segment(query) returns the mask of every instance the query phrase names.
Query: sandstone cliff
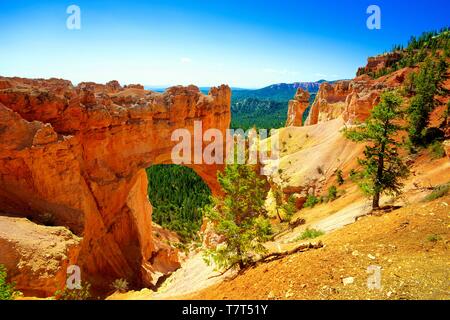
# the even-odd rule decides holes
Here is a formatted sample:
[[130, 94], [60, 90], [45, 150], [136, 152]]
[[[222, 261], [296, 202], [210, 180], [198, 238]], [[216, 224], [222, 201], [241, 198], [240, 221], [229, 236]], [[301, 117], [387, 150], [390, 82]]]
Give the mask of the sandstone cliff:
[[53, 294], [56, 290], [61, 289], [61, 283], [64, 283], [66, 278], [66, 270], [69, 265], [75, 263], [79, 248], [80, 238], [74, 235], [64, 227], [48, 227], [35, 224], [24, 218], [19, 218], [0, 216], [0, 263], [4, 265], [7, 269], [10, 280], [16, 283], [16, 289], [29, 295], [38, 296], [48, 296]]
[[[50, 217], [54, 225], [66, 227], [82, 238], [76, 263], [82, 268], [82, 276], [98, 290], [107, 289], [113, 280], [120, 278], [127, 279], [132, 286], [139, 287], [154, 283], [155, 275], [166, 270], [155, 270], [155, 266], [173, 264], [156, 262], [161, 256], [152, 238], [151, 207], [147, 197], [147, 179], [144, 169], [152, 164], [171, 163], [171, 148], [178, 142], [171, 142], [171, 133], [178, 128], [185, 128], [192, 132], [195, 119], [202, 121], [203, 129], [216, 128], [223, 132], [229, 127], [231, 91], [227, 86], [212, 88], [208, 96], [204, 96], [196, 86], [182, 87], [172, 87], [162, 94], [144, 90], [139, 86], [133, 85], [123, 89], [116, 80], [104, 85], [92, 83], [81, 83], [75, 87], [68, 81], [58, 79], [36, 80], [16, 78], [0, 78], [0, 212], [29, 218], [39, 223], [42, 216]], [[192, 165], [214, 192], [218, 190], [216, 175], [219, 165]], [[167, 253], [164, 259], [169, 256], [176, 260], [175, 254]]]
[[370, 113], [370, 111], [379, 101], [381, 93], [385, 90], [398, 88], [404, 81], [408, 75], [414, 69], [408, 68], [404, 68], [392, 73], [377, 79], [372, 79], [366, 75], [359, 76], [352, 80], [348, 80], [338, 81], [332, 84], [327, 83], [323, 83], [318, 92], [307, 119], [304, 125], [312, 125], [338, 118], [341, 115], [347, 123], [353, 123], [365, 120]]
[[[296, 95], [289, 105], [287, 127], [279, 129], [270, 139], [279, 139], [279, 143], [283, 146], [280, 159], [276, 164], [279, 170], [275, 170], [271, 180], [280, 186], [286, 195], [294, 195], [297, 200], [297, 207], [300, 209], [309, 194], [320, 195], [326, 192], [326, 187], [334, 183], [336, 170], [340, 169], [348, 176], [350, 169], [357, 169], [357, 158], [362, 156], [364, 146], [345, 139], [341, 132], [344, 127], [364, 121], [370, 114], [371, 109], [379, 102], [382, 91], [400, 88], [410, 73], [417, 72], [417, 68], [404, 68], [375, 79], [363, 74], [351, 80], [343, 80], [332, 83], [322, 83], [303, 127], [295, 127], [301, 125], [303, 108], [299, 107], [299, 96], [305, 96], [302, 92]], [[359, 69], [375, 72], [393, 63], [399, 57], [395, 54], [369, 58], [367, 66]], [[439, 104], [430, 116], [430, 126], [441, 126], [444, 112], [449, 97], [438, 97]], [[450, 155], [448, 140], [443, 143], [446, 153]], [[450, 89], [450, 79], [443, 84], [445, 88]], [[270, 207], [273, 201], [269, 198], [266, 204]], [[269, 162], [267, 166], [273, 166], [274, 162]], [[442, 130], [448, 131], [448, 127]]]
[[293, 100], [290, 100], [288, 106], [288, 113], [287, 118], [286, 127], [291, 126], [302, 126], [303, 120], [303, 114], [309, 105], [309, 101], [310, 95], [307, 91], [302, 89], [303, 88], [298, 88]]
[[362, 74], [373, 73], [375, 73], [383, 69], [390, 67], [396, 62], [401, 59], [402, 55], [398, 52], [390, 52], [392, 53], [387, 53], [380, 55], [368, 58], [366, 66], [362, 67], [358, 69], [357, 74], [358, 76]]

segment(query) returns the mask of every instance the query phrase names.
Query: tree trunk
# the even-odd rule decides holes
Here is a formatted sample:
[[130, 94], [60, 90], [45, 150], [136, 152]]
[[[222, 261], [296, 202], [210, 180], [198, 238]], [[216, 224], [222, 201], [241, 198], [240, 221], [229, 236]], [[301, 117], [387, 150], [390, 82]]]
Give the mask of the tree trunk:
[[245, 267], [245, 265], [242, 259], [241, 250], [240, 246], [237, 246], [237, 250], [236, 251], [239, 258], [239, 262], [238, 263], [240, 270], [243, 270]]
[[276, 211], [277, 215], [281, 223], [282, 221], [283, 223], [283, 221], [279, 213], [279, 210], [277, 206]]
[[372, 210], [377, 209], [379, 209], [380, 192], [382, 185], [381, 187], [381, 183], [383, 175], [384, 163], [384, 159], [385, 145], [386, 144], [382, 143], [380, 153], [378, 158], [377, 171], [376, 180], [374, 186], [375, 193], [374, 193], [372, 205]]
[[373, 211], [375, 209], [379, 209], [379, 204], [380, 196], [379, 192], [376, 192], [373, 197], [372, 207]]

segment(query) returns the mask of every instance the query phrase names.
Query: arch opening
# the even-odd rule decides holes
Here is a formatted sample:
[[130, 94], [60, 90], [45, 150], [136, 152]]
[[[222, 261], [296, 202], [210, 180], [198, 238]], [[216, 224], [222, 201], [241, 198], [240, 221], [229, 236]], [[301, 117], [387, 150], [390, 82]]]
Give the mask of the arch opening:
[[185, 166], [172, 164], [158, 164], [148, 167], [146, 170], [148, 182], [148, 196], [153, 208], [152, 217], [152, 221], [163, 227], [172, 231], [176, 232], [182, 242], [187, 243], [193, 240], [198, 240], [198, 232], [202, 224], [203, 218], [203, 208], [207, 205], [211, 203], [211, 190], [199, 175], [191, 168]]

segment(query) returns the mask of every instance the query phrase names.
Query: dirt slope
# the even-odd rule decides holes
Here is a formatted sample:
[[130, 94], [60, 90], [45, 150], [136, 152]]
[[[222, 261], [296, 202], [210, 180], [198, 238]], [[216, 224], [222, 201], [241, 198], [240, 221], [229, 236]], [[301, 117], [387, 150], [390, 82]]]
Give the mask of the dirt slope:
[[[422, 269], [422, 258], [417, 258], [416, 252], [410, 253], [410, 247], [395, 251], [390, 245], [398, 246], [389, 240], [390, 234], [389, 228], [394, 229], [409, 219], [404, 213], [414, 213], [415, 209], [425, 210], [429, 204], [420, 202], [430, 191], [424, 188], [449, 182], [450, 162], [445, 158], [432, 160], [427, 152], [422, 152], [411, 166], [412, 176], [405, 182], [405, 194], [398, 198], [382, 197], [382, 203], [408, 206], [385, 216], [388, 217], [400, 215], [397, 220], [393, 220], [363, 216], [370, 212], [370, 201], [364, 197], [356, 184], [349, 179], [338, 189], [346, 189], [345, 193], [335, 201], [318, 205], [309, 209], [303, 209], [296, 213], [295, 218], [304, 218], [306, 223], [288, 232], [283, 233], [265, 245], [270, 252], [290, 250], [305, 240], [295, 240], [308, 227], [324, 231], [328, 234], [317, 239], [325, 241], [326, 247], [322, 250], [295, 255], [266, 265], [264, 269], [260, 267], [251, 270], [231, 282], [221, 282], [231, 275], [209, 278], [216, 274], [212, 268], [205, 265], [200, 252], [190, 257], [183, 263], [181, 268], [172, 274], [157, 292], [147, 289], [112, 295], [109, 299], [176, 299], [181, 297], [223, 299], [289, 298], [296, 299], [343, 298], [403, 298], [394, 296], [396, 284], [381, 293], [367, 295], [362, 291], [357, 295], [350, 293], [333, 297], [327, 296], [326, 291], [335, 292], [336, 284], [329, 279], [331, 274], [342, 287], [341, 278], [354, 277], [356, 287], [345, 286], [345, 290], [363, 290], [367, 277], [366, 270], [369, 265], [381, 265], [376, 261], [368, 258], [367, 253], [377, 257], [376, 252], [384, 257], [386, 253], [378, 248], [388, 250], [388, 255], [383, 261], [400, 261], [399, 267], [405, 256], [412, 255], [404, 262]], [[429, 243], [424, 239], [437, 232], [441, 237], [448, 232], [448, 227], [445, 232], [438, 231], [428, 232], [422, 231], [417, 237], [420, 243]], [[442, 266], [441, 260], [448, 251], [442, 250], [435, 253], [438, 269]], [[441, 214], [450, 210], [443, 204], [441, 209]], [[358, 259], [352, 259], [350, 254], [356, 250]], [[396, 238], [396, 242], [403, 244], [403, 238]], [[378, 237], [388, 239], [378, 243]], [[271, 293], [267, 288], [279, 288]], [[296, 293], [295, 284], [302, 289]], [[341, 260], [344, 261], [342, 268], [338, 267]], [[292, 279], [290, 283], [280, 279]], [[449, 204], [448, 199], [440, 202]], [[316, 273], [320, 274], [313, 282]], [[450, 222], [446, 216], [447, 226]], [[381, 263], [382, 268], [388, 267]], [[331, 261], [331, 267], [326, 266]], [[236, 283], [238, 290], [234, 291]]]
[[[450, 229], [450, 195], [432, 202], [420, 202], [380, 216], [367, 216], [361, 218], [355, 223], [318, 238], [324, 242], [325, 248], [296, 254], [280, 260], [258, 265], [232, 280], [226, 281], [184, 298], [195, 299], [450, 299], [450, 257], [448, 252]], [[381, 289], [368, 290], [367, 285], [368, 274], [367, 269], [370, 265], [381, 266]], [[353, 284], [343, 285], [343, 278], [353, 277]]]
[[64, 283], [67, 275], [67, 266], [73, 264], [79, 249], [78, 248], [81, 239], [73, 234], [67, 229], [63, 227], [53, 227], [36, 224], [24, 218], [20, 218], [0, 216], [0, 265], [4, 265], [8, 271], [8, 281], [15, 282], [15, 288], [27, 295], [33, 295], [39, 297], [51, 296], [57, 290], [61, 289], [61, 283]]
[[218, 283], [222, 281], [232, 273], [233, 271], [228, 272], [222, 275], [220, 272], [215, 271], [214, 266], [208, 266], [204, 261], [202, 252], [196, 252], [182, 263], [182, 267], [173, 273], [156, 292], [146, 288], [138, 291], [131, 291], [124, 293], [116, 292], [107, 298], [107, 300], [142, 300], [165, 299], [172, 299], [181, 295], [185, 295], [195, 293], [195, 292]]

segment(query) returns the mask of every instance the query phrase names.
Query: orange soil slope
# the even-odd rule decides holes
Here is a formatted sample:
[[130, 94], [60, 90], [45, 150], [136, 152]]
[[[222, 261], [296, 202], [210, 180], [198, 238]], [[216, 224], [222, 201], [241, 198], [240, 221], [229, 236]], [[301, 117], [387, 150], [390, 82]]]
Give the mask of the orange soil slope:
[[[186, 298], [193, 299], [449, 299], [450, 261], [448, 251], [450, 231], [450, 195], [432, 202], [421, 202], [381, 216], [368, 216], [361, 218], [355, 223], [344, 228], [320, 237], [314, 240], [323, 240], [325, 248], [300, 253], [254, 267], [232, 280], [223, 282]], [[367, 268], [372, 265], [381, 266], [381, 290], [367, 289]], [[343, 285], [343, 278], [354, 277], [353, 284]]]

